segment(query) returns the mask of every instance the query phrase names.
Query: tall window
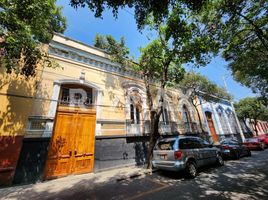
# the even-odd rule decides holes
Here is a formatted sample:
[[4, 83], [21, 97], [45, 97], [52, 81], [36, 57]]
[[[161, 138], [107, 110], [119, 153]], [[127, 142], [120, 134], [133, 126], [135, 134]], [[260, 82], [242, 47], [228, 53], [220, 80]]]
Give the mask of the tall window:
[[167, 109], [162, 106], [161, 108], [162, 112], [162, 121], [163, 121], [165, 125], [169, 125], [169, 120], [168, 113]]
[[130, 110], [131, 124], [140, 124], [140, 110], [139, 106], [134, 104], [133, 100], [131, 97], [130, 101], [131, 99]]
[[184, 106], [183, 104], [183, 120], [185, 125], [186, 131], [187, 132], [191, 132], [191, 127], [192, 127], [190, 114], [188, 109], [185, 104]]
[[224, 109], [220, 106], [216, 109], [219, 117], [221, 126], [224, 134], [229, 134], [229, 132], [230, 132], [228, 127], [228, 123], [224, 115]]
[[231, 128], [232, 133], [237, 133], [238, 131], [237, 123], [233, 112], [231, 109], [227, 108], [227, 110], [225, 111], [227, 115]]

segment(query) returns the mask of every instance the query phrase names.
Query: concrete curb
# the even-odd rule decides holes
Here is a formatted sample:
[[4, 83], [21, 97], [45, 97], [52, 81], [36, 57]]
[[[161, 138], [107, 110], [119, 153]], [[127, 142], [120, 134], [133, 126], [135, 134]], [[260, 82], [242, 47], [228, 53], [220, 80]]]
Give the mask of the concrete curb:
[[157, 171], [157, 169], [150, 169], [152, 170], [147, 169], [143, 170], [145, 169], [141, 170], [140, 170], [136, 172], [131, 173], [127, 175], [123, 175], [116, 178], [116, 181], [121, 182], [119, 181], [128, 180], [139, 177], [144, 175], [151, 174]]

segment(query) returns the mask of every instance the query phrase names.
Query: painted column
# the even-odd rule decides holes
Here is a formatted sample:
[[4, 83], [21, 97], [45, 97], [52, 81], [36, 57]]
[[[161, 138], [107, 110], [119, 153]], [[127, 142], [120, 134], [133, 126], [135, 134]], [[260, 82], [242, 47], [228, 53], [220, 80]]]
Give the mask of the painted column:
[[98, 119], [100, 119], [101, 115], [100, 117], [102, 107], [101, 107], [103, 92], [102, 90], [95, 90], [94, 94], [96, 95], [96, 103], [95, 101], [96, 105], [96, 124], [95, 135], [97, 136], [101, 135], [101, 125], [102, 124], [98, 123]]
[[234, 106], [232, 102], [230, 102], [231, 104], [231, 106], [233, 110], [235, 119], [238, 126], [241, 138], [242, 142], [246, 141], [245, 140], [245, 137], [243, 133], [242, 129], [237, 116], [236, 113]]
[[[58, 82], [54, 82], [53, 91], [50, 105], [48, 113], [48, 117], [52, 119], [56, 119], [55, 118], [57, 107], [58, 101], [60, 90], [60, 83]], [[51, 137], [53, 129], [54, 122], [55, 120], [51, 121], [48, 121], [46, 124], [46, 126], [43, 134], [42, 137]]]

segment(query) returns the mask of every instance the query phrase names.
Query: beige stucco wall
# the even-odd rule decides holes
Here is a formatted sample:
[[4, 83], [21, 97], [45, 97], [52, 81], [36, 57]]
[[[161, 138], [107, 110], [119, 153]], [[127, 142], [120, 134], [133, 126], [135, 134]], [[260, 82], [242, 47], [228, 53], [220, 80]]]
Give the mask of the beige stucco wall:
[[27, 79], [23, 76], [12, 73], [10, 74], [6, 73], [4, 68], [0, 66], [0, 136], [20, 136], [24, 135], [27, 127], [27, 123], [28, 117], [32, 111], [33, 107], [33, 98], [31, 98], [35, 96], [35, 89], [37, 81], [39, 77], [38, 75], [32, 79], [31, 77]]

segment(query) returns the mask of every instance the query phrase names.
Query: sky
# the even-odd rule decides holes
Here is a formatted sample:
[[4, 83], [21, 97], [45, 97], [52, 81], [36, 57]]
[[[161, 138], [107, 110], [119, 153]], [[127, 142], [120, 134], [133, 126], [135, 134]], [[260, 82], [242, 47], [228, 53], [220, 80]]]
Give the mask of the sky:
[[[124, 36], [126, 41], [126, 45], [130, 50], [130, 56], [134, 56], [136, 58], [140, 56], [139, 48], [146, 46], [154, 36], [151, 32], [146, 31], [139, 32], [133, 15], [133, 10], [127, 8], [119, 11], [118, 17], [116, 20], [113, 16], [111, 11], [107, 10], [103, 13], [102, 19], [94, 17], [94, 13], [92, 13], [89, 9], [85, 8], [81, 8], [75, 9], [70, 6], [66, 0], [58, 0], [56, 4], [63, 7], [63, 14], [67, 19], [67, 28], [63, 35], [82, 42], [86, 44], [93, 45], [94, 39], [96, 34], [107, 35], [111, 35], [118, 40], [119, 40], [121, 36]], [[191, 68], [191, 69], [204, 75], [214, 82], [223, 87], [225, 86], [224, 83], [223, 78], [226, 80], [227, 88], [230, 93], [234, 98], [234, 101], [237, 101], [242, 98], [249, 96], [256, 96], [251, 91], [251, 90], [234, 81], [229, 70], [227, 70], [227, 64], [219, 55], [211, 60], [210, 64], [204, 67], [198, 69], [196, 68]]]

